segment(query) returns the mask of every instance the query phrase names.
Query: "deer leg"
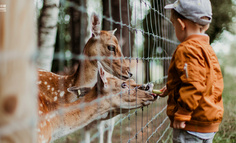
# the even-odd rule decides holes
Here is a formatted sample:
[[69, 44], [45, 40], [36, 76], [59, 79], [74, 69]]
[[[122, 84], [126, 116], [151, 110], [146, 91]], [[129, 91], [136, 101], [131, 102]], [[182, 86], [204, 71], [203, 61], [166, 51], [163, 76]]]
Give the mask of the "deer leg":
[[115, 124], [115, 121], [116, 117], [120, 117], [118, 116], [115, 117], [110, 120], [110, 124], [109, 129], [107, 132], [108, 136], [107, 134], [107, 143], [112, 143], [112, 136]]
[[90, 143], [90, 130], [86, 128], [85, 129], [85, 143]]
[[98, 126], [99, 134], [99, 143], [103, 143], [104, 141], [104, 125], [105, 127], [104, 121], [101, 121]]

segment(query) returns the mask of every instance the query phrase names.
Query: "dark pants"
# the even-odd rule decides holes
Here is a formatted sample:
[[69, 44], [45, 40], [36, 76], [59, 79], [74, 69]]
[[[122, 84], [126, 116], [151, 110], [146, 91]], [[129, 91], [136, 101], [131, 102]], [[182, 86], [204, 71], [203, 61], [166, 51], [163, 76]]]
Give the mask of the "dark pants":
[[196, 136], [189, 134], [187, 131], [179, 129], [173, 129], [173, 143], [211, 143], [213, 142], [213, 138], [207, 139], [203, 139], [199, 138]]

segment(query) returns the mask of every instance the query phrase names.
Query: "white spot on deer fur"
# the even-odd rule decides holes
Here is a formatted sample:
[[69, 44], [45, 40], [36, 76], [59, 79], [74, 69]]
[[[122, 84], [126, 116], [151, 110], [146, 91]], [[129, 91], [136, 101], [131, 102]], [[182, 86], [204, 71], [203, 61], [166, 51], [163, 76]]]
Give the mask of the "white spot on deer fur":
[[47, 82], [45, 80], [44, 84], [47, 85]]
[[57, 96], [55, 96], [54, 99], [55, 102], [57, 100]]
[[47, 88], [47, 90], [50, 90], [50, 85], [48, 85]]
[[50, 119], [56, 116], [55, 114], [51, 114], [53, 115], [50, 115], [49, 119], [50, 117]]
[[38, 81], [37, 84], [41, 84], [42, 82], [43, 81]]
[[42, 76], [42, 74], [39, 74], [39, 76]]
[[46, 121], [42, 123], [41, 126], [42, 127], [46, 126]]
[[61, 92], [60, 93], [60, 97], [63, 97], [65, 92], [63, 91]]
[[40, 109], [39, 112], [40, 115], [43, 113]]
[[52, 86], [51, 90], [54, 91], [54, 88]]
[[70, 88], [72, 85], [73, 84], [69, 84]]
[[41, 107], [44, 107], [42, 106], [44, 105], [40, 104]]
[[62, 78], [58, 77], [59, 80]]
[[50, 78], [49, 76], [49, 80], [52, 80], [51, 76]]
[[53, 92], [56, 94], [54, 95], [58, 95], [58, 93], [57, 92]]
[[41, 69], [37, 71], [44, 72], [48, 72], [45, 70]]

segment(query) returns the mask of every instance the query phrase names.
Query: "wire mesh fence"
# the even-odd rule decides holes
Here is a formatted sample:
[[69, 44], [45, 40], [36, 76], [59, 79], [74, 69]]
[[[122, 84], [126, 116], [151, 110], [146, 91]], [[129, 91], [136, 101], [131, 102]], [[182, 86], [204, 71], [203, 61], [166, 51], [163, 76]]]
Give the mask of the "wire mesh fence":
[[[72, 1], [62, 1], [63, 9], [60, 10], [61, 16], [61, 22], [65, 24], [65, 18], [67, 14], [62, 15], [66, 8], [72, 8], [75, 10], [90, 16], [91, 14], [89, 9], [98, 9], [97, 13], [100, 15], [103, 25], [107, 25], [101, 30], [112, 30], [118, 27], [118, 30], [116, 35], [124, 55], [125, 55], [124, 59], [129, 60], [129, 65], [133, 74], [133, 77], [137, 83], [143, 84], [149, 82], [154, 83], [155, 88], [160, 88], [166, 84], [168, 65], [171, 59], [171, 54], [178, 43], [176, 42], [170, 20], [167, 12], [163, 8], [167, 2], [162, 0], [156, 1], [152, 0], [148, 1], [138, 0], [128, 1], [120, 0], [116, 2], [109, 0], [102, 2], [98, 1], [84, 1], [79, 4]], [[110, 131], [113, 125], [115, 126], [112, 136], [112, 142], [168, 142], [170, 129], [169, 128], [169, 122], [165, 114], [166, 106], [166, 99], [157, 99], [155, 102], [148, 106], [132, 110], [127, 110], [129, 111], [115, 118], [116, 119], [114, 125], [110, 119], [104, 128], [103, 132]], [[84, 128], [63, 139], [56, 141], [59, 142], [69, 141], [82, 142], [86, 142], [86, 135], [87, 129]], [[90, 129], [90, 142], [99, 142], [102, 133], [97, 129], [98, 124], [93, 126], [91, 131]], [[79, 55], [74, 55], [72, 52], [72, 56], [78, 60], [84, 60], [83, 53]], [[94, 5], [103, 6], [103, 11], [101, 11]], [[93, 57], [100, 60], [108, 57]], [[59, 54], [54, 58], [61, 59]], [[66, 26], [61, 24], [63, 30]], [[128, 47], [124, 44], [128, 42]], [[108, 138], [107, 133], [104, 138]], [[128, 18], [125, 21], [124, 17]], [[111, 60], [115, 58], [112, 56]], [[65, 45], [62, 42], [64, 48]], [[113, 8], [117, 10], [116, 12]], [[124, 35], [124, 33], [129, 35]]]
[[[115, 1], [109, 0], [83, 0], [79, 1], [60, 0], [56, 42], [52, 68], [52, 72], [62, 72], [64, 76], [41, 70], [39, 73], [39, 79], [36, 84], [44, 87], [39, 87], [39, 114], [38, 133], [45, 133], [37, 137], [42, 139], [41, 142], [46, 141], [46, 134], [55, 139], [54, 143], [71, 142], [77, 142], [81, 143], [90, 142], [143, 142], [169, 142], [171, 131], [169, 127], [168, 117], [166, 115], [166, 98], [158, 98], [152, 101], [147, 104], [139, 99], [139, 87], [144, 86], [144, 84], [151, 83], [158, 89], [162, 88], [165, 84], [167, 79], [167, 72], [172, 53], [174, 49], [178, 44], [174, 38], [174, 31], [169, 18], [169, 13], [164, 10], [164, 6], [170, 1], [160, 0], [119, 0]], [[108, 81], [109, 85], [108, 95], [104, 96], [101, 87], [93, 89], [102, 82], [106, 85], [106, 80], [102, 79], [103, 75], [99, 69], [88, 69], [78, 71], [83, 67], [96, 63], [99, 61], [106, 72], [105, 74], [110, 73]], [[91, 18], [93, 12], [98, 13], [101, 26], [101, 30], [110, 31], [117, 37], [118, 41], [111, 38], [101, 40], [104, 32], [100, 31], [98, 37], [92, 27], [97, 26]], [[85, 47], [90, 52], [94, 50], [89, 47], [97, 49], [103, 44], [112, 54], [106, 55], [101, 51], [96, 55], [91, 55], [86, 52]], [[42, 14], [45, 1], [38, 0], [35, 5], [39, 10], [38, 15]], [[65, 99], [70, 89], [74, 91], [71, 87], [76, 87], [75, 94], [77, 98], [70, 100], [72, 98]], [[74, 72], [81, 75], [72, 74], [74, 78], [65, 71], [66, 67], [74, 68], [74, 65], [78, 65]], [[115, 74], [113, 73], [126, 72], [127, 65], [130, 70], [128, 74], [133, 76], [128, 79], [121, 74]], [[95, 75], [85, 76], [85, 72], [90, 73], [92, 71], [96, 71]], [[92, 107], [99, 108], [107, 112], [103, 112], [96, 110], [90, 111]], [[133, 87], [130, 79], [134, 79], [137, 85]], [[105, 103], [110, 106], [106, 110], [102, 108]], [[119, 86], [120, 91], [114, 92], [115, 86]], [[113, 85], [111, 81], [113, 79], [120, 84]], [[124, 108], [112, 105], [116, 103], [126, 107]], [[118, 43], [121, 51], [112, 49], [117, 47]], [[88, 83], [95, 76], [95, 81]], [[54, 131], [57, 131], [56, 135], [50, 134]], [[135, 94], [134, 104], [131, 103]], [[127, 90], [123, 89], [123, 85], [127, 87]], [[119, 55], [120, 51], [125, 56]], [[97, 92], [92, 96], [92, 91]], [[85, 118], [80, 116], [89, 115]], [[71, 116], [76, 116], [74, 120]], [[84, 120], [81, 123], [80, 118]], [[128, 95], [126, 100], [123, 99]], [[109, 43], [101, 43], [105, 41]], [[126, 81], [126, 85], [122, 84]], [[47, 107], [47, 111], [43, 110]], [[53, 84], [48, 84], [52, 81]], [[101, 82], [99, 78], [101, 75]], [[90, 95], [92, 97], [87, 99]], [[67, 134], [73, 132], [71, 135]], [[114, 29], [117, 29], [115, 33]], [[120, 64], [117, 64], [119, 60]]]

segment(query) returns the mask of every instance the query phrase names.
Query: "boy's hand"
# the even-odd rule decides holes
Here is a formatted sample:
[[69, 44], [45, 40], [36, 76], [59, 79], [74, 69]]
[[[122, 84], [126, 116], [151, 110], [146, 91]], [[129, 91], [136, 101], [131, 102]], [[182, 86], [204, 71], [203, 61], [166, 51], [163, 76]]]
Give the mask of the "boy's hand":
[[159, 90], [163, 92], [157, 96], [164, 97], [168, 95], [167, 88], [165, 85], [162, 89]]
[[185, 122], [186, 121], [180, 121], [174, 120], [173, 124], [173, 128], [180, 129], [184, 129], [186, 125]]

